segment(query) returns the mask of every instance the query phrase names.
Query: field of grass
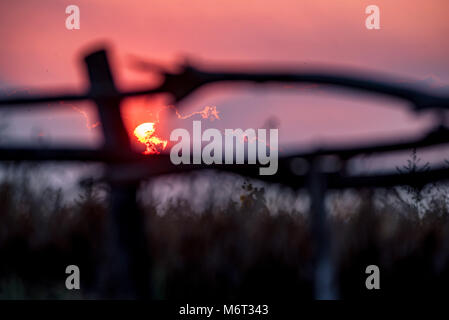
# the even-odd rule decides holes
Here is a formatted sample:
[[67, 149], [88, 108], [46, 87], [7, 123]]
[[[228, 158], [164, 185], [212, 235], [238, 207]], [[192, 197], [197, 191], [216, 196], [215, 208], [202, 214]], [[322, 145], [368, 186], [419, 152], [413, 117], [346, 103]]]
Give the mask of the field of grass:
[[[141, 204], [147, 222], [146, 226], [151, 256], [151, 292], [154, 299], [192, 298], [219, 299], [256, 298], [279, 299], [313, 298], [314, 249], [309, 232], [309, 214], [307, 207], [273, 210], [268, 201], [266, 187], [246, 180], [232, 193], [236, 196], [219, 206], [207, 205], [198, 213], [185, 198], [165, 202], [163, 212], [155, 195], [146, 194]], [[341, 298], [382, 297], [426, 297], [439, 296], [449, 286], [449, 197], [446, 184], [428, 186], [422, 190], [412, 186], [371, 190], [349, 190], [329, 195], [327, 201], [332, 229], [332, 249]], [[63, 191], [43, 182], [37, 186], [31, 186], [29, 176], [40, 169], [36, 165], [29, 167], [10, 165], [0, 184], [0, 299], [46, 299], [99, 298], [93, 290], [98, 275], [96, 271], [101, 255], [106, 209], [104, 186], [94, 184], [80, 187], [75, 198], [68, 201], [64, 199]], [[75, 264], [80, 267], [82, 291], [69, 291], [65, 289], [65, 266]], [[365, 290], [365, 267], [371, 264], [377, 264], [381, 271], [381, 291]], [[185, 184], [195, 184], [194, 176], [183, 179]], [[224, 182], [212, 178], [211, 185]]]

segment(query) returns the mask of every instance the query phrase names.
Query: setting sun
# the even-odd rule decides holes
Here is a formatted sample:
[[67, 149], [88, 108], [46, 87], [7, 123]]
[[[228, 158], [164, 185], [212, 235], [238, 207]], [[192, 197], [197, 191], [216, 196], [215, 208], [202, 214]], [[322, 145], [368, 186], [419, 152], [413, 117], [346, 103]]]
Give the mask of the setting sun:
[[146, 122], [148, 123], [143, 123], [136, 127], [134, 131], [134, 134], [138, 140], [140, 142], [146, 145], [146, 150], [142, 153], [147, 155], [152, 154], [159, 154], [161, 150], [163, 150], [166, 148], [168, 141], [164, 140], [160, 138], [155, 135], [156, 128], [155, 123], [151, 122]]

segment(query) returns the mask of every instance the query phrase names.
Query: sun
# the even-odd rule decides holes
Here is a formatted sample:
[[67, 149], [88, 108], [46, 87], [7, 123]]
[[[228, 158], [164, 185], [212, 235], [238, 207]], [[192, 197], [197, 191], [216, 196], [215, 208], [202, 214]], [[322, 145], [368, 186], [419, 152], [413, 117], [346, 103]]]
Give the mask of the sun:
[[166, 148], [168, 141], [162, 139], [155, 135], [156, 127], [155, 123], [151, 122], [147, 122], [139, 125], [134, 129], [134, 134], [139, 142], [146, 145], [146, 150], [142, 153], [146, 155], [155, 154], [160, 154], [160, 152]]

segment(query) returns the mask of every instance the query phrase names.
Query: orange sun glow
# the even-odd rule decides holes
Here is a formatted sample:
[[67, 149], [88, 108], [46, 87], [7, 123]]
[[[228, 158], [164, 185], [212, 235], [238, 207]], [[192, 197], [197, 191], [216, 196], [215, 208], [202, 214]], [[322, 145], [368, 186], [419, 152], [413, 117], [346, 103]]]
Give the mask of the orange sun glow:
[[156, 128], [155, 123], [151, 122], [146, 122], [148, 123], [143, 123], [136, 127], [133, 134], [137, 137], [138, 141], [146, 145], [146, 150], [142, 153], [146, 155], [155, 154], [160, 154], [160, 152], [166, 148], [168, 141], [160, 138], [155, 135]]

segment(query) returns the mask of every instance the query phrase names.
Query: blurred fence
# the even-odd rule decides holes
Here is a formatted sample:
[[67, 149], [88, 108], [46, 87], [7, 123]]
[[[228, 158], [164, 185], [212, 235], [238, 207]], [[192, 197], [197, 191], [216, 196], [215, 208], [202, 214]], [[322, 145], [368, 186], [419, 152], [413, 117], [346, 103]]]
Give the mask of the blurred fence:
[[[213, 169], [226, 171], [272, 183], [278, 183], [295, 188], [308, 188], [312, 202], [311, 226], [314, 239], [315, 257], [315, 298], [320, 299], [338, 298], [338, 284], [335, 280], [335, 271], [331, 256], [329, 227], [327, 221], [324, 201], [327, 189], [335, 189], [405, 185], [423, 186], [434, 181], [449, 179], [449, 168], [437, 167], [425, 172], [402, 174], [396, 170], [374, 175], [349, 175], [346, 169], [349, 160], [361, 154], [378, 154], [449, 143], [449, 130], [444, 123], [449, 104], [449, 97], [399, 84], [351, 74], [331, 74], [319, 72], [269, 71], [248, 72], [232, 71], [226, 68], [219, 70], [204, 70], [188, 65], [183, 65], [178, 72], [166, 72], [159, 70], [164, 81], [157, 87], [144, 90], [120, 92], [116, 87], [105, 49], [86, 55], [84, 62], [88, 71], [90, 88], [85, 94], [67, 93], [55, 93], [0, 99], [0, 107], [42, 107], [39, 103], [92, 100], [96, 103], [104, 136], [104, 144], [100, 149], [40, 148], [28, 148], [0, 147], [0, 161], [85, 161], [102, 162], [107, 165], [105, 179], [110, 185], [109, 207], [106, 256], [99, 272], [98, 294], [103, 297], [122, 298], [151, 298], [148, 268], [151, 258], [146, 244], [143, 218], [136, 201], [136, 193], [141, 180], [164, 174], [204, 169]], [[402, 139], [381, 144], [374, 142], [366, 145], [328, 148], [318, 148], [313, 150], [298, 152], [279, 158], [279, 166], [277, 174], [270, 176], [259, 176], [259, 165], [173, 165], [167, 154], [144, 156], [132, 150], [129, 138], [120, 115], [120, 102], [127, 97], [168, 93], [177, 103], [202, 86], [217, 82], [250, 82], [258, 84], [295, 83], [313, 83], [345, 87], [395, 97], [409, 102], [411, 110], [418, 113], [424, 110], [430, 110], [438, 115], [442, 122], [429, 132], [418, 139]], [[298, 163], [307, 164], [307, 170], [297, 170]]]

